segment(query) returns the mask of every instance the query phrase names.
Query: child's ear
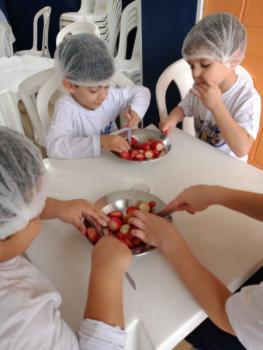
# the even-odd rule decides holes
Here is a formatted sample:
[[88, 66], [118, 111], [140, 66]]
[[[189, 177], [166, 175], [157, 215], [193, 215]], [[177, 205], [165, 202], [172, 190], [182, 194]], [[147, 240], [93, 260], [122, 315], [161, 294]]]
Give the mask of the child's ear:
[[240, 65], [243, 60], [245, 56], [244, 52], [242, 52], [239, 50], [238, 50], [234, 52], [231, 58], [230, 65], [231, 68], [234, 69], [239, 65]]
[[74, 91], [74, 86], [69, 80], [65, 79], [63, 81], [63, 85], [65, 88], [69, 93], [73, 93]]

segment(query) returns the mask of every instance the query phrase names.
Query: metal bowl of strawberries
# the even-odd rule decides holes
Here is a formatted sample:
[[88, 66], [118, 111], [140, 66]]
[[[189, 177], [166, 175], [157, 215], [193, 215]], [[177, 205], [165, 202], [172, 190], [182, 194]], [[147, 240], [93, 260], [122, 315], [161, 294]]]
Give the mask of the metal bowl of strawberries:
[[[171, 147], [171, 142], [169, 138], [158, 130], [144, 129], [131, 129], [131, 147], [129, 151], [121, 152], [123, 153], [112, 152], [113, 154], [122, 160], [143, 163], [155, 161], [162, 158], [170, 151]], [[126, 130], [118, 134], [128, 140], [128, 131]]]
[[[92, 244], [96, 244], [99, 239], [104, 235], [109, 235], [114, 236], [129, 247], [134, 255], [142, 255], [155, 248], [147, 244], [138, 238], [134, 237], [131, 233], [133, 227], [128, 222], [134, 211], [135, 210], [140, 210], [145, 213], [152, 212], [152, 213], [157, 212], [164, 208], [165, 204], [160, 198], [148, 192], [132, 190], [124, 190], [122, 191], [114, 192], [100, 198], [95, 204], [102, 209], [106, 213], [109, 218], [108, 226], [99, 232], [88, 222], [86, 222], [86, 236]], [[167, 219], [172, 222], [172, 217], [168, 215]]]

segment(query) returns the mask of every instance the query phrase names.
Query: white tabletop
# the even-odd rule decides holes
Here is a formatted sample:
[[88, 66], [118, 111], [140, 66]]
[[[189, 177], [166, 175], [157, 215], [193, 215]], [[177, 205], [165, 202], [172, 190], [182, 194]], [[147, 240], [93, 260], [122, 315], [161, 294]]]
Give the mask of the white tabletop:
[[0, 83], [0, 91], [5, 90], [5, 89], [14, 93], [17, 94], [20, 83], [29, 77], [37, 73], [50, 68], [54, 67], [54, 59], [30, 55], [17, 56], [15, 55], [11, 57], [0, 57], [0, 72], [1, 76]]
[[[96, 158], [69, 161], [46, 159], [45, 164], [50, 176], [49, 196], [60, 198], [72, 198], [83, 197], [93, 201], [110, 192], [131, 188], [135, 185], [143, 183], [149, 185], [151, 192], [167, 202], [186, 187], [195, 184], [218, 184], [230, 187], [262, 192], [263, 172], [258, 169], [233, 158], [194, 138], [177, 129], [171, 133], [172, 149], [164, 158], [150, 164], [126, 163], [109, 154]], [[126, 323], [129, 327], [130, 333], [128, 349], [149, 349], [170, 350], [179, 342], [205, 318], [205, 314], [192, 298], [176, 274], [167, 264], [156, 249], [147, 254], [134, 259], [130, 272], [139, 289], [135, 292], [125, 280], [125, 309]], [[206, 266], [233, 290], [236, 288], [261, 266], [263, 235], [261, 223], [221, 207], [212, 207], [202, 213], [191, 215], [184, 213], [173, 214], [174, 221], [197, 257]], [[28, 251], [29, 258], [53, 280], [63, 299], [62, 315], [73, 329], [77, 329], [81, 319], [86, 301], [87, 283], [89, 272], [91, 247], [89, 242], [78, 234], [75, 229], [55, 220], [44, 223], [42, 231]]]

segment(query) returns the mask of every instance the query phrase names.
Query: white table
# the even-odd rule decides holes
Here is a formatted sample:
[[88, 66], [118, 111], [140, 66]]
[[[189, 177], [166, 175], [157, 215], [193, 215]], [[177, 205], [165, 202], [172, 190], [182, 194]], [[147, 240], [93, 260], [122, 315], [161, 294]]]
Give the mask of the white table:
[[11, 57], [0, 57], [0, 72], [1, 76], [0, 83], [0, 91], [7, 90], [13, 93], [17, 99], [19, 99], [18, 90], [20, 83], [29, 77], [37, 73], [50, 68], [54, 67], [54, 60], [50, 58], [41, 57], [30, 55], [17, 56], [15, 55]]
[[[139, 183], [146, 183], [150, 186], [151, 192], [167, 202], [184, 188], [190, 185], [202, 183], [209, 184], [220, 184], [225, 186], [261, 192], [263, 187], [263, 172], [229, 156], [177, 129], [171, 135], [172, 149], [165, 158], [147, 165], [123, 162], [109, 154], [98, 158], [69, 161], [46, 159], [45, 165], [50, 175], [49, 195], [59, 198], [71, 198], [84, 197], [93, 201], [110, 192], [129, 188]], [[135, 258], [130, 271], [139, 288], [135, 292], [125, 280], [125, 314], [129, 332], [128, 349], [151, 349], [166, 350], [171, 349], [179, 342], [205, 318], [205, 314], [189, 294], [175, 272], [174, 273], [156, 249], [146, 255]], [[263, 254], [263, 240], [262, 223], [220, 207], [212, 207], [202, 213], [195, 215], [183, 213], [175, 213], [173, 218], [196, 256], [206, 266], [233, 290], [239, 286], [261, 266]], [[55, 220], [44, 223], [41, 233], [28, 250], [29, 258], [40, 268], [51, 277], [63, 297], [62, 315], [73, 329], [77, 329], [81, 319], [86, 301], [87, 282], [89, 274], [91, 246], [87, 240], [79, 235], [74, 228]]]

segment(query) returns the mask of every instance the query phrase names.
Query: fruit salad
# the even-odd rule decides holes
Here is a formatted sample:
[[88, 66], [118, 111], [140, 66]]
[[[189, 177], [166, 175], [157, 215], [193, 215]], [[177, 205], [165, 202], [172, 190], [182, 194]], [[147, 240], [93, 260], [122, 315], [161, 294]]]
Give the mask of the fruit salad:
[[132, 136], [131, 139], [131, 147], [129, 151], [125, 151], [118, 154], [121, 158], [128, 160], [138, 161], [142, 161], [154, 159], [158, 158], [163, 155], [167, 153], [166, 152], [164, 144], [162, 140], [150, 139], [144, 143], [140, 143], [136, 138]]
[[[125, 211], [115, 210], [108, 213], [107, 215], [109, 218], [108, 226], [105, 228], [103, 228], [103, 235], [109, 235], [114, 236], [120, 240], [124, 243], [131, 249], [137, 253], [141, 253], [147, 249], [144, 249], [150, 247], [138, 238], [133, 236], [131, 233], [133, 226], [129, 223], [129, 219], [133, 214], [135, 210], [139, 210], [145, 213], [153, 212], [156, 205], [156, 201], [151, 201], [147, 202], [143, 201], [140, 201], [135, 205], [127, 207]], [[92, 242], [90, 243], [96, 244], [101, 237], [97, 229], [86, 222], [86, 234], [87, 238]]]

